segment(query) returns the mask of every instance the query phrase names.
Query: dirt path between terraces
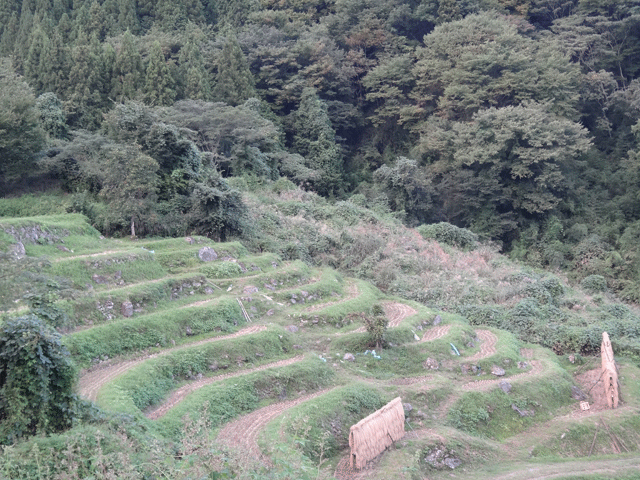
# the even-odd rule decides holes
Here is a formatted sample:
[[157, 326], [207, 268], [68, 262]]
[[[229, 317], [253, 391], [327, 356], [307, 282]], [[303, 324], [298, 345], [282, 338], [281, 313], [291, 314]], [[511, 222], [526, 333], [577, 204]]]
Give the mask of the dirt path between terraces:
[[284, 367], [303, 360], [304, 356], [295, 357], [267, 364], [254, 368], [211, 377], [203, 378], [199, 380], [189, 383], [178, 389], [173, 391], [167, 400], [144, 415], [151, 420], [156, 420], [162, 417], [194, 391], [203, 387], [222, 380], [249, 374], [272, 368]]
[[322, 391], [311, 394], [292, 400], [274, 404], [262, 408], [228, 423], [220, 430], [217, 439], [217, 443], [231, 448], [237, 449], [243, 452], [248, 456], [261, 460], [266, 463], [270, 461], [263, 456], [258, 445], [257, 440], [258, 436], [264, 427], [271, 421], [289, 409], [299, 404], [317, 397], [325, 393], [330, 390], [322, 390]]
[[233, 334], [209, 338], [188, 344], [173, 347], [151, 355], [145, 355], [135, 359], [112, 362], [105, 362], [83, 373], [80, 377], [78, 384], [78, 391], [79, 395], [91, 401], [96, 402], [98, 391], [107, 383], [139, 364], [149, 359], [163, 356], [180, 349], [192, 347], [221, 340], [225, 340], [266, 330], [267, 327], [263, 325], [252, 325], [241, 330]]
[[62, 261], [96, 257], [100, 256], [104, 256], [116, 253], [128, 253], [126, 252], [132, 253], [128, 250], [108, 250], [106, 251], [102, 251], [97, 253], [80, 255], [67, 257], [61, 257], [54, 260], [55, 263]]

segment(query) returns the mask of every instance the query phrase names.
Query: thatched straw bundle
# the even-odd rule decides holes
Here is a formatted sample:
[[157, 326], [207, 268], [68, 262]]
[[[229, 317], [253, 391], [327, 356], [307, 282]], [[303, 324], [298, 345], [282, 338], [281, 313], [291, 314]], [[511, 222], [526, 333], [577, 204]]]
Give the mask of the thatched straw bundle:
[[613, 354], [612, 346], [607, 332], [603, 332], [603, 338], [601, 348], [603, 378], [605, 393], [609, 407], [612, 408], [617, 408], [619, 400], [618, 383], [618, 377]]
[[349, 437], [349, 444], [351, 448], [351, 466], [358, 469], [364, 468], [367, 462], [373, 459], [393, 443], [404, 436], [404, 410], [399, 396], [385, 406], [363, 419], [351, 427]]

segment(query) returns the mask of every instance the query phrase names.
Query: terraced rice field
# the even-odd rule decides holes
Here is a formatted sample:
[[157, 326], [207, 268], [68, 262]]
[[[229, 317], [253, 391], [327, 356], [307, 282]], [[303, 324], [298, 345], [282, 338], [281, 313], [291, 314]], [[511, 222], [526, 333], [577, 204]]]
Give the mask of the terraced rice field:
[[[333, 271], [282, 260], [270, 254], [250, 255], [240, 244], [218, 244], [203, 238], [139, 242], [104, 240], [104, 249], [96, 253], [95, 241], [85, 253], [79, 244], [71, 255], [52, 246], [48, 251], [55, 273], [72, 279], [75, 302], [63, 301], [74, 313], [75, 323], [66, 326], [66, 340], [82, 369], [77, 386], [78, 395], [105, 408], [114, 407], [152, 425], [180, 425], [180, 418], [205, 391], [229, 391], [254, 381], [256, 396], [235, 410], [216, 416], [215, 437], [220, 448], [244, 451], [268, 466], [273, 462], [258, 444], [270, 423], [295, 407], [319, 402], [337, 387], [358, 383], [377, 390], [383, 398], [407, 397], [407, 443], [422, 445], [436, 441], [453, 408], [457, 410], [467, 395], [496, 393], [505, 380], [517, 389], [549, 376], [556, 366], [548, 357], [538, 358], [540, 349], [524, 348], [510, 335], [495, 329], [471, 328], [462, 318], [398, 298], [387, 297], [363, 281], [341, 277]], [[371, 354], [364, 325], [343, 322], [367, 313], [375, 302], [382, 306], [388, 321], [388, 335], [394, 346]], [[319, 470], [340, 479], [389, 478], [389, 467], [375, 462], [363, 473], [349, 467], [345, 438], [339, 438], [341, 452]], [[313, 368], [325, 372], [328, 378], [311, 385], [308, 379], [314, 377]], [[507, 373], [499, 378], [489, 373], [493, 364], [506, 366]], [[204, 250], [210, 251], [206, 261], [201, 258]], [[146, 396], [145, 385], [155, 392]], [[346, 425], [332, 426], [336, 433]]]

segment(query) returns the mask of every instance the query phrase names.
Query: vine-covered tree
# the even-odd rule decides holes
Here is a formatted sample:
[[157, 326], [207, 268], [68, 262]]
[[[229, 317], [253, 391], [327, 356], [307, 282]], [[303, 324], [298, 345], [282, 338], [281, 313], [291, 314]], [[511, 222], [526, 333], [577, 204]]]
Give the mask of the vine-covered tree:
[[0, 328], [0, 443], [13, 443], [22, 437], [39, 433], [55, 432], [72, 426], [76, 414], [76, 397], [72, 390], [76, 372], [68, 352], [62, 343], [61, 336], [51, 327], [34, 315], [27, 315], [5, 321]]

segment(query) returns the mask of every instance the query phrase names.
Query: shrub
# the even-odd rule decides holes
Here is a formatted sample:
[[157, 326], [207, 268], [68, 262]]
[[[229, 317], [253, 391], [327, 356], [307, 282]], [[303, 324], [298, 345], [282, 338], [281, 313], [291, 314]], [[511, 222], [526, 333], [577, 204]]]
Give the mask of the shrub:
[[437, 241], [448, 245], [465, 249], [473, 249], [478, 241], [478, 238], [476, 234], [467, 229], [458, 227], [449, 223], [443, 222], [435, 224], [423, 225], [417, 228], [417, 231], [425, 238], [431, 238]]
[[606, 280], [603, 276], [599, 275], [589, 275], [583, 279], [580, 283], [581, 287], [586, 291], [591, 294], [605, 292], [607, 288]]

